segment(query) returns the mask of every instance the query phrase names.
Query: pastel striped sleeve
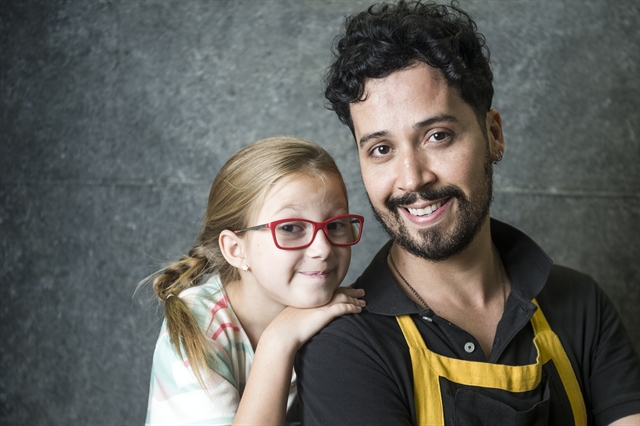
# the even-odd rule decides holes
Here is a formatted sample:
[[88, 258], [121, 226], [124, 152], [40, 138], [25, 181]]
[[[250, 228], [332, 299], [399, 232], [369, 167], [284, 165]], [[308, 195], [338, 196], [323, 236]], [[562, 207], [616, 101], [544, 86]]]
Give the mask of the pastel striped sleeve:
[[235, 385], [223, 376], [233, 376], [228, 369], [228, 362], [222, 352], [216, 352], [223, 357], [216, 356], [208, 361], [218, 366], [223, 371], [210, 370], [205, 379], [205, 389], [200, 385], [195, 376], [188, 361], [181, 359], [172, 346], [164, 324], [154, 354], [146, 425], [194, 425], [201, 424], [220, 425], [231, 424], [236, 413], [240, 398], [239, 392]]

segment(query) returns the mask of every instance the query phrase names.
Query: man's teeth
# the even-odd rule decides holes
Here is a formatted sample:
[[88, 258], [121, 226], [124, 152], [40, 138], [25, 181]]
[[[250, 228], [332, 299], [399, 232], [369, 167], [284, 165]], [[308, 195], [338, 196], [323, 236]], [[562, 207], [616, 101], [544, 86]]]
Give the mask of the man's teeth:
[[420, 216], [429, 215], [440, 207], [441, 207], [442, 203], [443, 202], [437, 202], [433, 204], [422, 209], [418, 209], [408, 208], [409, 213], [413, 215]]

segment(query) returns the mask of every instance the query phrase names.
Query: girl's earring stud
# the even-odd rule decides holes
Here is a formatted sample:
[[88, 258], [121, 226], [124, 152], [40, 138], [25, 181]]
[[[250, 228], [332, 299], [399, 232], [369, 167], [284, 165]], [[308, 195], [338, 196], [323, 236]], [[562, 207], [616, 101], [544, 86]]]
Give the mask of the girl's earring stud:
[[250, 270], [249, 266], [245, 264], [246, 265], [243, 265], [241, 269], [243, 270], [241, 271], [245, 271], [245, 272]]

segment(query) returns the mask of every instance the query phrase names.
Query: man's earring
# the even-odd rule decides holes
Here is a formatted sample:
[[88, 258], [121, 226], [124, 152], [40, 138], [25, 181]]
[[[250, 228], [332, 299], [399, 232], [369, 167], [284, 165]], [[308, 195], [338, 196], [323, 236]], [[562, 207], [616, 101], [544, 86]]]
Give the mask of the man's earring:
[[502, 151], [498, 151], [497, 154], [497, 159], [491, 162], [494, 164], [494, 165], [499, 163], [502, 159], [503, 158], [503, 154]]
[[241, 269], [243, 270], [241, 271], [245, 271], [245, 272], [250, 270], [249, 266], [245, 264], [246, 265], [243, 265]]

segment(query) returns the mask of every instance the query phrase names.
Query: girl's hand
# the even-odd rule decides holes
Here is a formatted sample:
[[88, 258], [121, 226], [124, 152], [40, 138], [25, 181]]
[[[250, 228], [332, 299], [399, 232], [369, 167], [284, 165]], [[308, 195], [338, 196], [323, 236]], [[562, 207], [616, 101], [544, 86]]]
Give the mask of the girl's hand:
[[345, 314], [361, 312], [365, 302], [359, 298], [364, 296], [364, 290], [344, 287], [337, 289], [328, 304], [315, 308], [303, 309], [288, 307], [278, 314], [264, 331], [259, 339], [249, 377], [234, 420], [234, 424], [280, 425], [284, 423], [288, 393], [290, 388], [295, 354], [303, 344], [334, 318]]
[[262, 334], [260, 341], [268, 340], [296, 351], [309, 339], [319, 331], [333, 319], [344, 314], [359, 313], [366, 304], [364, 300], [358, 299], [364, 296], [364, 290], [347, 287], [339, 287], [334, 293], [332, 299], [325, 305], [319, 307], [303, 309], [290, 307], [286, 307], [269, 325]]

